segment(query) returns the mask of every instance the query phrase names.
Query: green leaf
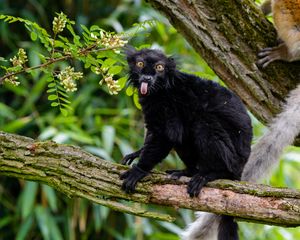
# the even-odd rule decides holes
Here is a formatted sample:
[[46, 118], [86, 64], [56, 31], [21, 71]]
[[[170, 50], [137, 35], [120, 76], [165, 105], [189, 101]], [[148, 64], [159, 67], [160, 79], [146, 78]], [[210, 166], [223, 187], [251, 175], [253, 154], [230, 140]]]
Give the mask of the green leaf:
[[51, 238], [53, 240], [63, 240], [62, 234], [61, 233], [53, 216], [49, 214], [48, 221], [50, 230]]
[[69, 39], [60, 35], [58, 36], [63, 42], [68, 43], [69, 43]]
[[66, 24], [68, 25], [66, 26], [69, 31], [73, 36], [74, 37], [76, 37], [77, 36], [73, 28], [70, 24]]
[[29, 117], [25, 118], [20, 118], [13, 121], [11, 121], [5, 125], [4, 126], [0, 126], [0, 128], [2, 131], [11, 132], [16, 132], [21, 129], [25, 127], [31, 120], [32, 122], [32, 117]]
[[72, 110], [72, 107], [68, 104], [66, 104], [62, 103], [61, 106], [62, 106], [67, 110]]
[[39, 227], [42, 233], [43, 239], [48, 240], [52, 239], [50, 237], [49, 221], [48, 218], [49, 217], [46, 209], [42, 206], [37, 206], [35, 209], [35, 214], [37, 221]]
[[129, 86], [126, 90], [126, 95], [128, 96], [132, 96], [134, 92], [134, 90], [132, 86]]
[[62, 108], [60, 108], [60, 111], [64, 117], [68, 116], [68, 111], [66, 109]]
[[80, 24], [81, 28], [87, 33], [90, 34], [90, 32], [86, 26], [82, 24]]
[[58, 102], [52, 102], [51, 105], [52, 107], [56, 107], [60, 105], [59, 104]]
[[93, 65], [98, 66], [98, 62], [96, 58], [90, 54], [89, 53], [86, 57], [86, 62], [89, 62]]
[[117, 81], [121, 89], [123, 89], [125, 86], [128, 78], [126, 77], [121, 77], [123, 78], [119, 78]]
[[57, 83], [53, 82], [49, 84], [48, 85], [49, 90], [50, 89], [54, 88], [55, 90], [54, 86], [55, 88], [56, 84]]
[[107, 125], [104, 125], [102, 129], [102, 140], [104, 149], [110, 154], [112, 153], [114, 143], [115, 135], [115, 128], [111, 126]]
[[47, 82], [53, 82], [54, 80], [55, 79], [51, 76], [50, 78], [50, 76], [47, 78]]
[[26, 183], [22, 194], [21, 207], [22, 218], [24, 219], [28, 217], [32, 212], [34, 206], [36, 195], [38, 188], [38, 183], [29, 181]]
[[30, 37], [32, 41], [36, 41], [38, 36], [37, 35], [36, 33], [32, 31], [30, 35]]
[[88, 68], [92, 65], [91, 64], [90, 62], [85, 62], [84, 67], [85, 68], [87, 69]]
[[19, 21], [18, 20], [18, 19], [11, 19], [11, 20], [7, 22], [12, 23]]
[[2, 219], [0, 219], [0, 229], [6, 226], [7, 225], [11, 224], [14, 220], [14, 219], [13, 215], [8, 216], [2, 217]]
[[96, 73], [98, 71], [97, 68], [98, 67], [93, 66], [90, 68], [93, 73]]
[[48, 100], [53, 101], [57, 99], [58, 97], [59, 96], [53, 94], [48, 96]]
[[56, 194], [53, 188], [49, 187], [51, 186], [45, 185], [43, 183], [42, 188], [42, 190], [45, 194], [47, 198], [49, 204], [52, 211], [57, 211], [57, 199]]
[[32, 215], [28, 217], [21, 223], [18, 229], [18, 231], [15, 239], [18, 240], [23, 240], [27, 239], [28, 234], [33, 225], [33, 217]]
[[86, 32], [83, 32], [82, 34], [84, 38], [84, 40], [86, 44], [86, 45], [90, 45], [91, 44], [90, 41], [94, 41], [93, 40], [90, 35], [91, 34], [87, 34]]
[[121, 72], [123, 68], [122, 66], [113, 66], [109, 69], [108, 73], [109, 71], [109, 74], [115, 75]]
[[[61, 96], [60, 95], [60, 99], [62, 95], [65, 99], [67, 99], [70, 97], [69, 96], [65, 91], [63, 88], [63, 90], [59, 88], [59, 93]], [[69, 100], [67, 100], [67, 101], [68, 101]]]
[[50, 88], [52, 89], [49, 89], [48, 88], [47, 93], [51, 93], [56, 91], [56, 89], [54, 88]]
[[25, 99], [25, 103], [24, 101], [22, 107], [18, 112], [19, 116], [23, 116], [31, 112], [34, 107], [34, 106], [37, 101], [44, 93], [47, 83], [47, 78], [50, 76], [38, 74], [37, 78], [35, 78], [37, 82], [29, 89], [27, 97]]
[[77, 47], [81, 47], [79, 48], [83, 47], [82, 43], [80, 41], [80, 37], [78, 36], [74, 36], [73, 40]]
[[65, 48], [66, 46], [62, 41], [56, 40], [55, 39], [54, 47], [57, 48], [58, 47]]
[[15, 119], [17, 118], [14, 112], [13, 108], [12, 108], [8, 106], [3, 103], [0, 102], [0, 114], [1, 118], [4, 117], [2, 118], [7, 118], [11, 120]]
[[100, 205], [94, 204], [92, 205], [93, 209], [93, 218], [95, 226], [95, 230], [98, 231], [102, 230], [101, 229], [102, 223], [100, 214], [101, 212]]
[[90, 31], [98, 31], [103, 30], [97, 25], [93, 25], [90, 27]]
[[133, 97], [134, 103], [137, 108], [141, 110], [141, 106], [139, 102], [138, 95], [137, 93], [134, 93]]
[[112, 58], [109, 58], [105, 60], [102, 65], [104, 67], [110, 68], [111, 66], [117, 62], [118, 61]]
[[68, 104], [72, 103], [67, 99], [62, 97], [58, 98], [61, 100], [59, 101], [62, 101]]
[[54, 58], [58, 58], [63, 56], [62, 53], [58, 52], [54, 52], [52, 56]]
[[172, 232], [177, 235], [181, 235], [180, 234], [182, 231], [183, 230], [179, 228], [176, 224], [167, 222], [160, 222], [159, 224], [165, 228], [169, 231]]

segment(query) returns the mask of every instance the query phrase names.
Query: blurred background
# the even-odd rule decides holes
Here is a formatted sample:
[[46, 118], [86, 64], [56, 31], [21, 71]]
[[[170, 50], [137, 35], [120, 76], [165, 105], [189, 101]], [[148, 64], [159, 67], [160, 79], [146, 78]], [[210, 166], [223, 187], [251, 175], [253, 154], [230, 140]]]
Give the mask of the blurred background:
[[[41, 74], [20, 76], [21, 84], [17, 87], [6, 85], [0, 85], [0, 130], [23, 135], [42, 140], [51, 140], [61, 143], [77, 145], [88, 151], [109, 161], [120, 162], [122, 156], [139, 148], [143, 142], [143, 121], [141, 112], [136, 108], [132, 98], [127, 96], [124, 89], [117, 96], [111, 96], [104, 87], [99, 86], [99, 76], [85, 71], [85, 75], [78, 85], [78, 91], [70, 96], [74, 112], [71, 116], [63, 117], [57, 109], [51, 107], [47, 97], [47, 81]], [[38, 183], [0, 176], [0, 239], [51, 239], [55, 240], [64, 239], [145, 240], [175, 240], [184, 227], [194, 219], [193, 212], [188, 210], [177, 210], [152, 206], [143, 206], [156, 211], [166, 212], [177, 217], [176, 223], [161, 222], [119, 213], [81, 199], [70, 199], [49, 187]], [[50, 31], [55, 13], [63, 11], [71, 20], [75, 20], [77, 31], [81, 31], [80, 24], [90, 26], [95, 24], [108, 31], [123, 32], [132, 28], [133, 24], [153, 19], [157, 20], [155, 25], [144, 27], [129, 43], [134, 46], [148, 45], [152, 47], [160, 48], [170, 55], [175, 55], [180, 69], [221, 83], [219, 79], [176, 30], [169, 24], [167, 20], [143, 1], [139, 0], [43, 0], [15, 1], [0, 0], [0, 14], [17, 16], [34, 21]], [[39, 42], [30, 42], [30, 36], [22, 24], [7, 24], [0, 20], [0, 57], [8, 59], [15, 55], [20, 46], [28, 53], [30, 66], [38, 65], [40, 61], [37, 54], [43, 50]], [[290, 146], [284, 154], [279, 166], [267, 183], [276, 186], [286, 186], [292, 188], [300, 188], [298, 177], [300, 170], [300, 150]], [[300, 239], [300, 229], [290, 229], [246, 223], [239, 223], [241, 239], [254, 240], [289, 240]], [[183, 167], [180, 160], [173, 153], [157, 168], [161, 170]], [[252, 116], [255, 137], [254, 142], [266, 129]], [[83, 66], [77, 65], [78, 70]]]

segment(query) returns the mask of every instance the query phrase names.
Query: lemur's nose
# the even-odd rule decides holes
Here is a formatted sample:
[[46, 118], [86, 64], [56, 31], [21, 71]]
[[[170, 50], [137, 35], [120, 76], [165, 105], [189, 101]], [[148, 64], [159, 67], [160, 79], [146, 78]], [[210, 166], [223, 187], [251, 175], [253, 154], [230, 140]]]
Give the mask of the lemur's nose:
[[148, 75], [145, 75], [144, 78], [147, 82], [148, 81], [152, 80], [152, 76]]
[[143, 82], [143, 81], [148, 82], [152, 82], [153, 78], [153, 76], [149, 75], [143, 75], [140, 77], [140, 81]]

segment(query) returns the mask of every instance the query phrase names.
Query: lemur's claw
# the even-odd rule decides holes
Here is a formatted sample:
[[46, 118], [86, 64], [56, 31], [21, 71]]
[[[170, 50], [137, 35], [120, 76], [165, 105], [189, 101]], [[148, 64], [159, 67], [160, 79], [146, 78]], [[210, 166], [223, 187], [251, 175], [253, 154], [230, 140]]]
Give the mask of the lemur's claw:
[[121, 162], [121, 164], [126, 165], [130, 165], [133, 161], [135, 158], [139, 157], [141, 151], [140, 150], [126, 155], [125, 155]]
[[135, 191], [136, 185], [138, 181], [148, 175], [148, 172], [145, 171], [135, 165], [133, 167], [120, 175], [120, 179], [123, 180], [124, 180], [122, 185], [121, 189], [127, 193], [134, 193]]

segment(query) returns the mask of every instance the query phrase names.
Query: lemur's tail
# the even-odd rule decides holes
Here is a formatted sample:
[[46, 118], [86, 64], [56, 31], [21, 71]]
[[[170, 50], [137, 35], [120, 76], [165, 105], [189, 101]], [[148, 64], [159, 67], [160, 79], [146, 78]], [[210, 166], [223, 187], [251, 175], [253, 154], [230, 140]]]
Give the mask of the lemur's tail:
[[300, 131], [300, 85], [298, 85], [296, 89], [292, 90], [286, 100], [286, 102], [283, 107], [283, 111], [276, 117], [270, 125], [267, 131], [258, 141], [253, 147], [248, 161], [244, 168], [241, 180], [256, 182], [261, 179], [267, 176], [267, 175], [273, 167], [275, 167], [282, 152], [285, 147], [293, 143], [294, 139], [296, 138]]
[[215, 215], [217, 214], [202, 212], [195, 212], [197, 219], [187, 227], [183, 233], [182, 232], [181, 239], [184, 240], [213, 240], [217, 239], [218, 229], [219, 224], [221, 220], [221, 216]]
[[184, 240], [217, 240], [215, 239], [222, 240], [238, 240], [238, 226], [233, 217], [229, 216], [221, 215], [217, 215], [212, 213], [196, 212], [197, 217], [196, 221], [191, 224], [184, 232], [181, 239]]

